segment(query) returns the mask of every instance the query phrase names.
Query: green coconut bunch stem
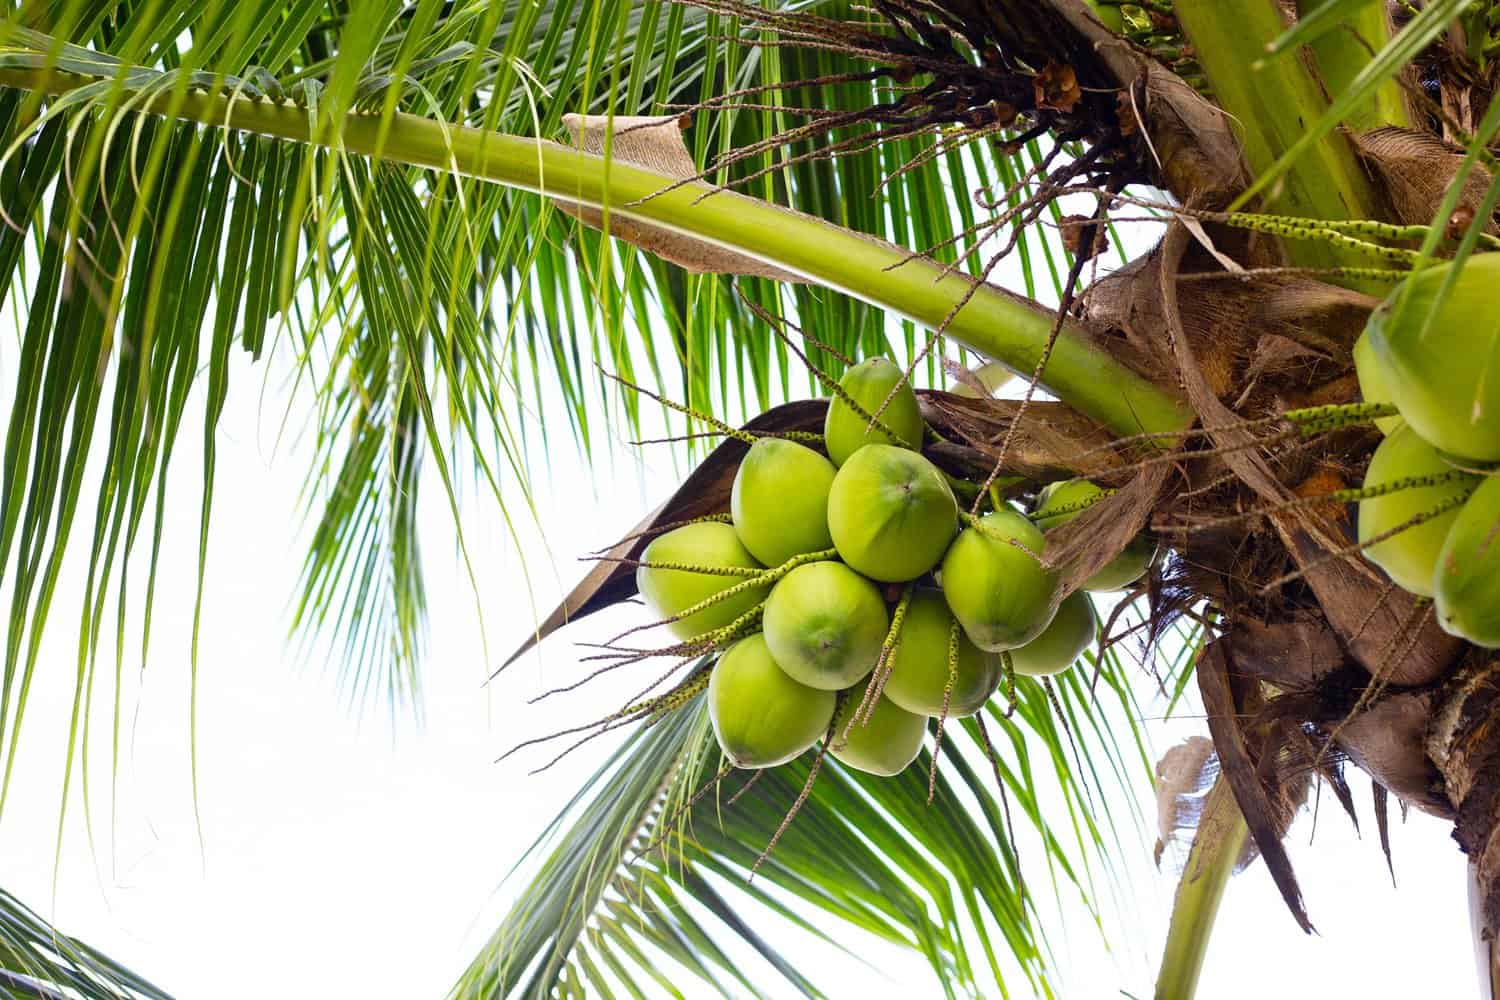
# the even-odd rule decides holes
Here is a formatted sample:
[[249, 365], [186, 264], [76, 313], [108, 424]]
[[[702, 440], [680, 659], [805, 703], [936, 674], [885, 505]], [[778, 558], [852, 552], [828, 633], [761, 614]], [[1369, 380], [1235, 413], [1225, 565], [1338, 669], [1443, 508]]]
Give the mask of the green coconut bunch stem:
[[952, 475], [940, 469], [945, 480], [956, 496], [962, 499], [971, 501], [981, 493], [982, 487], [978, 484]]

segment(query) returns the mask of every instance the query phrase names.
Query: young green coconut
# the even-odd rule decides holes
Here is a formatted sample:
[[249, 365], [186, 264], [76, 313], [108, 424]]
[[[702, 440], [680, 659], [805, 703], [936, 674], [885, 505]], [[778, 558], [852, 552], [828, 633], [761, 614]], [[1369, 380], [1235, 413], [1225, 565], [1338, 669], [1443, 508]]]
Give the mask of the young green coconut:
[[1098, 626], [1097, 614], [1087, 594], [1080, 590], [1071, 594], [1061, 602], [1051, 622], [1041, 634], [1025, 645], [1009, 651], [1012, 666], [1016, 673], [1034, 677], [1049, 676], [1060, 672], [1072, 665], [1096, 639]]
[[[1423, 515], [1427, 519], [1363, 550], [1366, 557], [1382, 568], [1396, 584], [1414, 595], [1433, 597], [1433, 583], [1440, 549], [1458, 514], [1456, 502], [1476, 487], [1478, 476], [1457, 476], [1432, 485], [1405, 489], [1359, 502], [1358, 539], [1363, 544]], [[1445, 476], [1454, 472], [1453, 466], [1407, 422], [1383, 440], [1374, 453], [1365, 476], [1365, 487], [1387, 485], [1411, 477]], [[1435, 516], [1428, 516], [1446, 504], [1454, 506]]]
[[765, 606], [763, 626], [767, 644], [778, 665], [797, 681], [815, 688], [834, 691], [849, 687], [873, 670], [889, 625], [885, 603], [875, 585], [840, 562], [822, 561], [797, 566], [774, 586]]
[[950, 632], [955, 620], [940, 592], [923, 590], [914, 594], [904, 615], [898, 642], [890, 659], [890, 670], [882, 694], [907, 712], [936, 717], [944, 712], [944, 691], [948, 690], [947, 716], [955, 718], [968, 716], [979, 710], [999, 686], [1003, 669], [998, 655], [981, 651], [960, 628], [957, 639], [957, 655], [949, 690], [949, 648]]
[[828, 525], [834, 545], [847, 564], [866, 576], [885, 582], [905, 582], [928, 572], [941, 558], [957, 530], [957, 502], [941, 472], [919, 453], [886, 445], [871, 444], [860, 449], [841, 466], [833, 482], [828, 501]]
[[1452, 634], [1483, 647], [1500, 649], [1500, 475], [1490, 475], [1478, 488], [1459, 511], [1450, 528], [1438, 558], [1434, 584], [1437, 617], [1441, 626]]
[[1043, 533], [1024, 516], [1008, 507], [990, 513], [960, 533], [942, 560], [941, 583], [946, 602], [972, 641], [981, 649], [996, 652], [1017, 648], [1037, 637], [1052, 619], [1051, 599], [1058, 580], [1055, 573], [1042, 567], [1039, 558], [1045, 543]]
[[[1495, 305], [1496, 288], [1500, 286], [1500, 253], [1481, 253], [1469, 257], [1449, 288], [1453, 263], [1430, 267], [1409, 275], [1371, 315], [1365, 330], [1379, 374], [1405, 421], [1438, 449], [1479, 462], [1500, 461], [1500, 312]], [[1440, 291], [1447, 296], [1438, 304]]]
[[737, 767], [749, 769], [770, 767], [788, 762], [807, 750], [826, 734], [838, 700], [833, 692], [814, 689], [795, 681], [776, 665], [762, 633], [757, 633], [737, 642], [721, 657], [711, 672], [708, 689], [708, 706], [711, 723], [722, 751]]
[[[747, 581], [746, 575], [721, 575], [665, 566], [758, 569], [764, 568], [742, 544], [732, 525], [716, 522], [702, 522], [682, 526], [656, 537], [643, 551], [639, 560], [645, 564], [636, 570], [637, 587], [649, 606], [662, 618], [672, 618], [716, 594]], [[765, 599], [767, 587], [757, 585], [670, 623], [668, 628], [681, 639], [691, 639], [730, 624]]]
[[[1394, 404], [1394, 397], [1386, 381], [1386, 371], [1377, 361], [1368, 335], [1363, 332], [1354, 345], [1353, 354], [1361, 396], [1364, 402]], [[1374, 423], [1383, 434], [1390, 435], [1402, 422], [1400, 415], [1376, 419]]]
[[883, 694], [877, 699], [867, 720], [851, 722], [863, 702], [870, 678], [846, 692], [834, 718], [829, 752], [844, 765], [875, 775], [886, 777], [897, 775], [916, 759], [920, 751], [926, 730], [926, 717], [902, 709]]
[[731, 491], [731, 515], [734, 527], [746, 549], [757, 559], [768, 566], [778, 566], [797, 555], [827, 550], [834, 545], [828, 527], [828, 494], [837, 470], [826, 457], [803, 445], [783, 439], [761, 438], [753, 444], [737, 471]]
[[[1038, 495], [1033, 521], [1045, 533], [1072, 520], [1086, 509], [1084, 505], [1105, 494], [1103, 489], [1085, 478], [1048, 484]], [[1113, 591], [1123, 589], [1138, 580], [1146, 571], [1157, 553], [1157, 544], [1143, 533], [1133, 539], [1122, 552], [1086, 580], [1081, 587], [1090, 591]]]
[[[841, 396], [835, 396], [830, 402], [825, 421], [825, 445], [834, 464], [840, 466], [859, 449], [870, 442], [915, 449], [920, 448], [923, 438], [924, 426], [916, 396], [909, 383], [903, 383], [903, 371], [884, 357], [873, 357], [847, 370], [839, 384], [841, 391], [865, 410], [865, 415], [858, 414]], [[869, 416], [876, 414], [898, 384], [899, 389], [879, 417], [879, 423], [896, 435], [895, 440], [880, 425], [872, 426]]]

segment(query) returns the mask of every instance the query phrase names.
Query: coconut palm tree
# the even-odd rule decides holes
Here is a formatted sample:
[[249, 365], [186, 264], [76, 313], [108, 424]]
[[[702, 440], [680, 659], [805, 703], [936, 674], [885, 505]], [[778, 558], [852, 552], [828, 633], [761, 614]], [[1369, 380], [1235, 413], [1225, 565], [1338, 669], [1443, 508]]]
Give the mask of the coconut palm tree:
[[[729, 436], [648, 526], [720, 512], [746, 437], [819, 429], [825, 403], [771, 409], [742, 433], [722, 421], [840, 370], [848, 359], [892, 351], [927, 385], [922, 411], [942, 439], [928, 451], [952, 477], [1014, 499], [1080, 475], [1110, 490], [1047, 540], [1046, 562], [1072, 590], [1150, 530], [1166, 551], [1117, 619], [1185, 653], [1158, 681], [1175, 696], [1197, 685], [1213, 742], [1174, 758], [1187, 787], [1211, 779], [1163, 961], [1158, 996], [1190, 996], [1223, 885], [1249, 845], [1265, 861], [1296, 921], [1311, 927], [1281, 840], [1311, 781], [1325, 781], [1351, 810], [1341, 767], [1370, 772], [1383, 830], [1387, 796], [1450, 819], [1471, 863], [1483, 942], [1500, 922], [1491, 655], [1438, 629], [1429, 602], [1392, 584], [1361, 553], [1347, 504], [1385, 494], [1357, 488], [1391, 405], [1361, 397], [1352, 351], [1370, 315], [1407, 272], [1494, 249], [1495, 7], [1479, 0], [1203, 0], [749, 4], [734, 0], [490, 4], [479, 0], [38, 0], [11, 6], [0, 41], [0, 273], [24, 323], [0, 500], [0, 563], [11, 590], [0, 716], [7, 783], [60, 565], [71, 550], [89, 567], [76, 666], [80, 707], [132, 651], [100, 639], [139, 613], [149, 640], [151, 598], [123, 585], [133, 565], [154, 581], [158, 545], [184, 509], [163, 492], [173, 450], [191, 437], [209, 471], [188, 519], [210, 573], [214, 446], [225, 396], [252, 360], [289, 354], [316, 405], [308, 498], [317, 527], [299, 587], [296, 625], [333, 643], [353, 692], [417, 701], [424, 601], [414, 506], [425, 467], [455, 508], [471, 482], [511, 521], [527, 516], [526, 469], [551, 436], [571, 432], [589, 448], [602, 419], [638, 427], [650, 399], [675, 400], [677, 430]], [[685, 665], [663, 693], [578, 734], [641, 721], [538, 846], [534, 879], [457, 987], [457, 995], [591, 993], [667, 979], [656, 959], [717, 990], [829, 989], [777, 951], [745, 915], [790, 922], [835, 942], [843, 925], [921, 952], [950, 995], [996, 978], [1018, 992], [1049, 993], [1048, 944], [1017, 853], [1016, 826], [1040, 841], [1055, 882], [1088, 894], [1091, 858], [1119, 836], [1106, 786], [1150, 779], [1133, 734], [1133, 668], [1108, 644], [1080, 671], [1045, 682], [1019, 677], [980, 715], [937, 728], [943, 753], [882, 781], [813, 755], [749, 778], [722, 770], [701, 697], [707, 666]], [[634, 595], [627, 561], [603, 564], [539, 632]], [[1111, 223], [1146, 216], [1163, 231], [1149, 252], [1104, 269]], [[990, 360], [1024, 378], [1025, 399], [996, 400], [966, 371]], [[569, 432], [528, 421], [528, 408], [557, 391], [573, 419]], [[1038, 809], [1038, 773], [1052, 771], [1070, 814], [1061, 824]], [[1493, 329], [1472, 316], [1474, 363], [1493, 354]], [[1447, 278], [1415, 311], [1439, 316], [1453, 287]], [[987, 280], [1015, 265], [1024, 297]], [[199, 393], [203, 426], [182, 426]]]

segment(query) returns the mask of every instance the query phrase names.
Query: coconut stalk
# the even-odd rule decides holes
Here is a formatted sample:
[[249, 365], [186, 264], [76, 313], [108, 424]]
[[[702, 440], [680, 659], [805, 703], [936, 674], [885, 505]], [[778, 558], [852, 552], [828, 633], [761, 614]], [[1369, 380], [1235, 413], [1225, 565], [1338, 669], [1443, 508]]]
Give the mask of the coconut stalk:
[[[165, 93], [140, 102], [138, 110], [173, 119], [223, 127], [419, 167], [446, 171], [536, 193], [612, 216], [661, 227], [752, 258], [946, 333], [966, 346], [1029, 376], [1042, 358], [1057, 318], [1051, 310], [890, 244], [784, 207], [700, 182], [682, 183], [666, 175], [585, 153], [554, 142], [450, 124], [400, 112], [383, 115], [351, 113], [335, 126], [316, 128], [306, 110], [293, 104], [196, 92]], [[1193, 418], [1184, 400], [1132, 371], [1095, 344], [1081, 326], [1064, 321], [1040, 383], [1092, 419], [1121, 434], [1179, 431]], [[0, 84], [43, 94], [61, 95], [98, 80], [58, 70], [0, 68]]]
[[[1329, 106], [1319, 82], [1297, 54], [1265, 59], [1266, 50], [1287, 28], [1275, 0], [1177, 0], [1173, 8], [1221, 107], [1233, 121], [1247, 164], [1256, 178], [1264, 174], [1305, 135], [1308, 124], [1320, 119]], [[1268, 212], [1308, 218], [1339, 219], [1379, 219], [1379, 202], [1346, 137], [1336, 131], [1324, 136], [1288, 167], [1263, 200]], [[1289, 240], [1286, 249], [1295, 265], [1314, 267], [1334, 267], [1370, 263], [1368, 259], [1325, 243]]]
[[1174, 906], [1155, 991], [1155, 1000], [1189, 1000], [1194, 996], [1218, 911], [1226, 888], [1246, 845], [1249, 830], [1227, 780], [1221, 775], [1208, 793], [1195, 837], [1174, 900]]

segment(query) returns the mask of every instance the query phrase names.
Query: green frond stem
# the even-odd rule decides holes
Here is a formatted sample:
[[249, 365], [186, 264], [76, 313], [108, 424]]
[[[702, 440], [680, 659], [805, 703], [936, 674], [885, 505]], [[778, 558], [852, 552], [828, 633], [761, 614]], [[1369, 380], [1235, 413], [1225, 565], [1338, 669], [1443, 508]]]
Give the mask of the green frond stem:
[[[1318, 120], [1329, 106], [1319, 85], [1301, 61], [1292, 57], [1261, 62], [1262, 53], [1286, 30], [1281, 11], [1275, 0], [1174, 0], [1173, 9], [1216, 96], [1238, 136], [1253, 177], [1262, 177], [1305, 136], [1308, 122]], [[1348, 139], [1339, 132], [1325, 134], [1285, 167], [1281, 183], [1264, 197], [1268, 207], [1279, 214], [1317, 218], [1360, 219], [1377, 217], [1379, 203]], [[1287, 245], [1294, 264], [1331, 267], [1347, 264], [1354, 249], [1296, 239]]]
[[1221, 774], [1208, 794], [1177, 893], [1154, 995], [1155, 1000], [1192, 1000], [1222, 898], [1249, 836], [1249, 830], [1225, 778]]
[[[587, 154], [556, 143], [455, 125], [403, 113], [345, 115], [336, 132], [317, 129], [305, 109], [292, 104], [190, 92], [141, 98], [139, 110], [477, 178], [602, 211], [606, 223], [614, 216], [663, 227], [750, 256], [936, 329], [1017, 371], [1032, 372], [1045, 349], [1056, 316], [1050, 309], [911, 254], [895, 246], [774, 204], [700, 183], [681, 184], [663, 175]], [[1192, 421], [1191, 411], [1183, 399], [1127, 368], [1089, 340], [1083, 328], [1065, 322], [1041, 384], [1079, 411], [1119, 433], [1180, 430]], [[59, 95], [95, 82], [92, 78], [35, 68], [17, 68], [18, 57], [9, 55], [10, 68], [0, 69], [0, 85]]]
[[[1344, 4], [1337, 15], [1339, 20], [1308, 43], [1315, 57], [1320, 78], [1332, 98], [1349, 91], [1359, 75], [1370, 63], [1373, 55], [1387, 44], [1391, 35], [1391, 25], [1386, 5], [1382, 3]], [[1345, 118], [1346, 124], [1360, 132], [1386, 126], [1410, 127], [1411, 121], [1406, 101], [1398, 81], [1392, 79], [1384, 82], [1355, 104]], [[1325, 0], [1297, 0], [1298, 21], [1304, 22], [1320, 8], [1331, 7]]]

